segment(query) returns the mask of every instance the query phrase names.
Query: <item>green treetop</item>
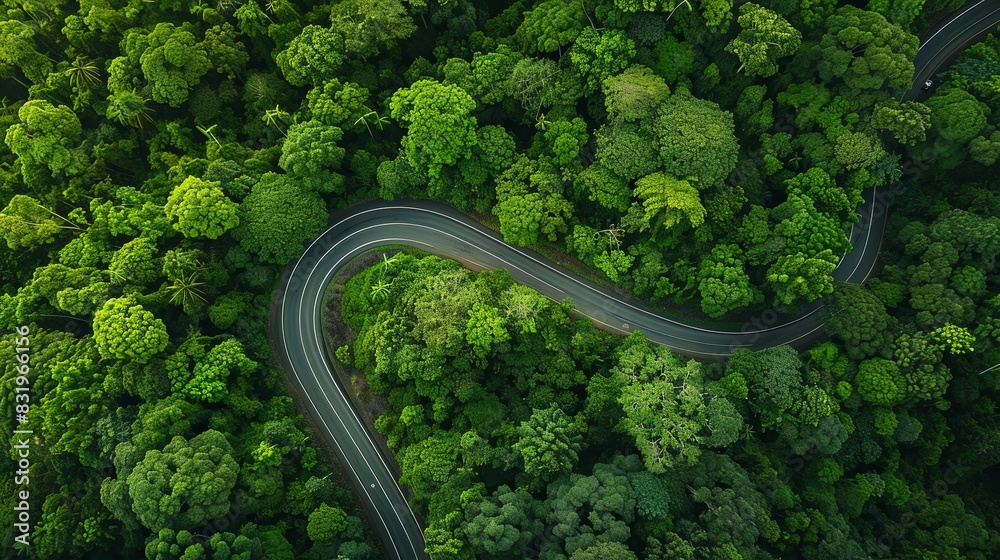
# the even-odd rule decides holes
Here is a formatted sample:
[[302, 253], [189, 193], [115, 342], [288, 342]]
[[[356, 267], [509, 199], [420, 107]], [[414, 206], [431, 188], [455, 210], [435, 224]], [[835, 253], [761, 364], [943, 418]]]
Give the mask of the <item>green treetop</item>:
[[409, 37], [416, 29], [412, 18], [406, 6], [399, 0], [347, 0], [333, 4], [330, 13], [332, 28], [343, 36], [345, 50], [349, 53], [356, 54], [363, 59], [378, 55], [383, 48], [392, 48], [400, 41]]
[[754, 288], [748, 275], [745, 270], [745, 264], [739, 246], [732, 244], [721, 244], [714, 247], [709, 255], [701, 262], [699, 273], [699, 288], [702, 310], [711, 317], [718, 317], [728, 312], [743, 308], [760, 296], [759, 292]]
[[204, 237], [208, 239], [216, 239], [231, 228], [238, 226], [237, 204], [231, 201], [224, 193], [217, 182], [211, 182], [190, 176], [174, 188], [165, 206], [165, 214], [171, 219], [173, 228], [189, 238]]
[[411, 164], [424, 171], [433, 179], [439, 177], [443, 166], [456, 164], [460, 159], [471, 157], [471, 147], [476, 143], [476, 119], [470, 114], [477, 104], [460, 86], [428, 80], [420, 80], [409, 87], [398, 90], [389, 101], [392, 116], [404, 124], [408, 132], [402, 142]]
[[127, 483], [134, 510], [140, 522], [152, 531], [168, 528], [199, 530], [205, 522], [224, 515], [230, 508], [230, 494], [236, 482], [240, 467], [231, 456], [232, 448], [224, 435], [216, 430], [208, 430], [189, 440], [177, 435], [161, 450], [154, 449], [147, 452], [128, 476]]
[[567, 416], [559, 407], [555, 406], [547, 409], [535, 409], [529, 420], [522, 422], [518, 430], [519, 440], [512, 446], [524, 459], [525, 472], [536, 480], [546, 482], [558, 475], [571, 471], [578, 461], [578, 453], [581, 447], [582, 437], [572, 418]]
[[328, 218], [323, 200], [314, 192], [307, 191], [296, 185], [289, 176], [272, 173], [264, 174], [239, 207], [239, 226], [232, 232], [245, 249], [259, 256], [265, 262], [280, 264], [285, 263], [302, 252], [302, 243], [316, 236], [322, 229]]
[[21, 171], [25, 181], [30, 186], [39, 187], [64, 174], [72, 174], [81, 171], [86, 164], [86, 155], [80, 145], [83, 129], [79, 119], [72, 109], [62, 105], [53, 105], [45, 100], [30, 100], [20, 106], [17, 113], [19, 122], [8, 128], [5, 137], [5, 142], [12, 152], [18, 156], [21, 162]]
[[827, 21], [827, 32], [820, 42], [819, 77], [828, 82], [840, 77], [850, 89], [882, 90], [887, 89], [891, 92], [903, 92], [911, 86], [914, 70], [913, 62], [919, 43], [918, 38], [896, 25], [891, 24], [880, 14], [848, 5], [840, 8]]
[[344, 39], [339, 33], [317, 25], [308, 25], [275, 57], [275, 61], [288, 83], [298, 86], [320, 86], [329, 79], [334, 78], [344, 59]]
[[698, 227], [704, 222], [705, 210], [701, 203], [698, 190], [687, 181], [677, 179], [659, 171], [636, 181], [634, 193], [637, 198], [641, 199], [644, 210], [643, 222], [652, 230], [659, 227], [670, 228], [675, 226], [685, 219], [693, 227]]
[[680, 88], [662, 104], [659, 117], [653, 123], [659, 139], [660, 157], [665, 172], [676, 177], [695, 177], [697, 181], [694, 186], [702, 190], [721, 184], [735, 167], [738, 159], [739, 144], [734, 134], [734, 121], [731, 113], [721, 110], [716, 103], [696, 98], [685, 89]]
[[674, 465], [695, 463], [700, 455], [699, 434], [705, 427], [705, 406], [700, 387], [701, 376], [699, 364], [692, 360], [685, 363], [665, 348], [652, 345], [639, 333], [634, 333], [624, 342], [613, 373], [622, 380], [621, 394], [618, 400], [625, 414], [618, 428], [633, 437], [648, 470], [654, 473], [661, 473]]
[[166, 348], [168, 341], [168, 335], [164, 323], [150, 312], [146, 310], [131, 297], [121, 297], [107, 301], [102, 308], [95, 312], [93, 321], [94, 337], [97, 342], [98, 349], [102, 357], [129, 360], [144, 363]]
[[829, 248], [810, 257], [801, 252], [780, 257], [767, 273], [767, 280], [773, 285], [776, 292], [776, 301], [782, 308], [797, 303], [811, 302], [833, 291], [833, 272], [836, 267], [837, 258]]
[[735, 54], [741, 63], [739, 70], [745, 69], [750, 76], [769, 77], [778, 72], [777, 58], [793, 55], [798, 49], [801, 43], [801, 33], [778, 14], [757, 4], [747, 3], [740, 6], [738, 21], [742, 32], [726, 46], [726, 51]]
[[344, 133], [340, 128], [326, 125], [318, 121], [312, 120], [294, 124], [289, 128], [278, 163], [281, 168], [301, 182], [304, 187], [321, 192], [340, 192], [345, 178], [335, 171], [339, 171], [346, 151], [339, 145]]
[[123, 53], [134, 67], [141, 68], [143, 75], [151, 87], [150, 93], [154, 101], [178, 107], [188, 99], [189, 91], [199, 83], [203, 75], [211, 69], [211, 62], [204, 47], [186, 27], [177, 27], [170, 23], [158, 23], [151, 32], [136, 30], [129, 33], [123, 41]]

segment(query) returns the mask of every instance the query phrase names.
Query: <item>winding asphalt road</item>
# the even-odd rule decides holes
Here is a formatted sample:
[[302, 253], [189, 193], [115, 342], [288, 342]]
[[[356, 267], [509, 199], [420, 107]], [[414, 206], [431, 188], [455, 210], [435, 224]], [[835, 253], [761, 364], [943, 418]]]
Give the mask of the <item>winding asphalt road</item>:
[[[426, 559], [422, 530], [384, 457], [352, 407], [347, 395], [335, 380], [322, 338], [322, 298], [336, 271], [360, 253], [387, 244], [408, 245], [479, 268], [506, 268], [516, 279], [555, 300], [571, 297], [577, 310], [605, 328], [622, 334], [640, 330], [650, 339], [689, 355], [709, 358], [725, 356], [738, 347], [757, 349], [813, 337], [823, 324], [822, 303], [815, 304], [799, 316], [788, 318], [767, 311], [738, 331], [715, 330], [686, 324], [659, 316], [636, 303], [625, 300], [553, 264], [533, 252], [505, 244], [497, 234], [455, 210], [429, 201], [384, 202], [355, 205], [333, 218], [334, 225], [310, 245], [299, 260], [287, 268], [272, 301], [271, 332], [278, 360], [304, 401], [309, 414], [335, 452], [358, 491], [388, 556], [403, 560]], [[965, 44], [1000, 21], [1000, 0], [982, 0], [968, 4], [930, 32], [915, 61], [914, 88], [903, 97], [912, 100], [922, 93], [919, 86]], [[875, 263], [893, 194], [891, 186], [864, 192], [865, 202], [858, 208], [859, 220], [851, 230], [852, 249], [842, 260], [834, 273], [835, 280], [860, 283], [868, 277]]]

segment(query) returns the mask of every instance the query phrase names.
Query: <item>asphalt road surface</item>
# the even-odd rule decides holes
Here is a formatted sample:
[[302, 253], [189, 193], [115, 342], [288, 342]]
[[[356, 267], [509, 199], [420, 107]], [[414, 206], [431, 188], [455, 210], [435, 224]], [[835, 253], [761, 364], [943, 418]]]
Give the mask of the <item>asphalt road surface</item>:
[[[308, 408], [309, 414], [335, 452], [355, 485], [388, 557], [405, 560], [426, 558], [422, 530], [379, 447], [363, 425], [334, 376], [322, 340], [322, 297], [335, 272], [353, 257], [369, 249], [392, 243], [411, 246], [479, 268], [505, 268], [519, 281], [554, 299], [572, 298], [578, 311], [604, 328], [625, 334], [639, 329], [650, 339], [692, 356], [721, 357], [740, 347], [757, 349], [814, 337], [824, 322], [822, 304], [816, 303], [797, 317], [784, 317], [772, 311], [763, 312], [738, 331], [704, 328], [661, 317], [559, 267], [532, 252], [507, 245], [495, 233], [453, 209], [428, 201], [357, 204], [336, 217], [334, 225], [308, 247], [303, 256], [286, 270], [272, 303], [272, 335], [278, 359]], [[930, 32], [916, 59], [914, 86], [903, 98], [914, 99], [921, 95], [921, 84], [966, 44], [1000, 21], [1000, 0], [982, 0], [968, 4]], [[869, 276], [877, 257], [889, 207], [894, 194], [892, 186], [865, 191], [865, 202], [858, 208], [859, 220], [850, 233], [853, 248], [842, 260], [834, 273], [835, 280], [860, 283]]]

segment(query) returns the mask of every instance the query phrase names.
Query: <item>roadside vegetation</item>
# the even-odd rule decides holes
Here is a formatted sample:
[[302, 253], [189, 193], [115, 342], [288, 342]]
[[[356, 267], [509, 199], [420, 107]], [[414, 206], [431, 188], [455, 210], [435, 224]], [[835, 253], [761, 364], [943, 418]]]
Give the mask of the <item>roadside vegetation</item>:
[[[1000, 461], [996, 400], [1000, 348], [1000, 292], [995, 276], [1000, 246], [1000, 194], [993, 178], [1000, 153], [1000, 41], [992, 37], [962, 53], [923, 102], [897, 101], [910, 88], [919, 34], [960, 1], [874, 0], [863, 9], [845, 2], [562, 0], [411, 0], [147, 2], [135, 0], [7, 1], [0, 22], [0, 377], [1, 431], [32, 430], [31, 547], [18, 553], [31, 558], [377, 558], [376, 546], [348, 489], [342, 487], [284, 386], [267, 337], [267, 309], [280, 272], [325, 225], [330, 212], [364, 199], [431, 198], [493, 219], [507, 242], [577, 257], [596, 275], [645, 301], [710, 318], [797, 310], [821, 297], [830, 304], [829, 340], [801, 352], [783, 346], [706, 365], [686, 360], [635, 335], [615, 338], [499, 272], [471, 273], [443, 259], [402, 254], [371, 267], [344, 286], [343, 316], [358, 338], [336, 353], [390, 403], [376, 423], [398, 458], [435, 558], [996, 558], [1000, 517], [990, 472]], [[898, 181], [878, 273], [863, 288], [831, 281], [864, 189]], [[31, 328], [31, 412], [22, 424], [15, 416], [16, 326]], [[16, 453], [0, 459], [2, 542], [13, 543]]]

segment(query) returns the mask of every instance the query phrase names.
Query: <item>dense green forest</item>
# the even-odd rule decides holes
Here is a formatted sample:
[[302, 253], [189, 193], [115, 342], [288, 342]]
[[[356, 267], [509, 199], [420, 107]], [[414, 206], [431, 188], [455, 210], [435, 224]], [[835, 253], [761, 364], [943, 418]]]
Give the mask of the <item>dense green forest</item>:
[[[727, 0], [423, 0], [269, 1], [5, 0], [0, 27], [0, 393], [10, 451], [0, 460], [4, 558], [377, 558], [377, 547], [360, 510], [287, 393], [268, 340], [268, 306], [280, 272], [323, 228], [331, 211], [364, 199], [432, 198], [482, 217], [511, 243], [577, 258], [581, 268], [653, 305], [702, 319], [796, 310], [820, 297], [829, 302], [828, 340], [811, 348], [738, 351], [725, 363], [697, 363], [633, 336], [617, 338], [498, 272], [475, 274], [435, 257], [402, 252], [354, 277], [344, 287], [342, 315], [357, 337], [335, 354], [389, 402], [376, 424], [396, 454], [433, 558], [700, 558], [994, 558], [1000, 554], [998, 490], [990, 475], [1000, 461], [996, 405], [1000, 348], [1000, 290], [995, 275], [1000, 247], [1000, 190], [993, 178], [1000, 153], [1000, 40], [992, 37], [964, 51], [924, 102], [897, 101], [911, 85], [919, 35], [961, 0], [769, 0], [735, 4]], [[864, 286], [835, 285], [830, 274], [850, 245], [847, 233], [864, 189], [896, 181], [879, 273]], [[18, 443], [30, 429], [31, 547], [16, 544]], [[30, 382], [30, 414], [18, 418], [23, 383]]]

